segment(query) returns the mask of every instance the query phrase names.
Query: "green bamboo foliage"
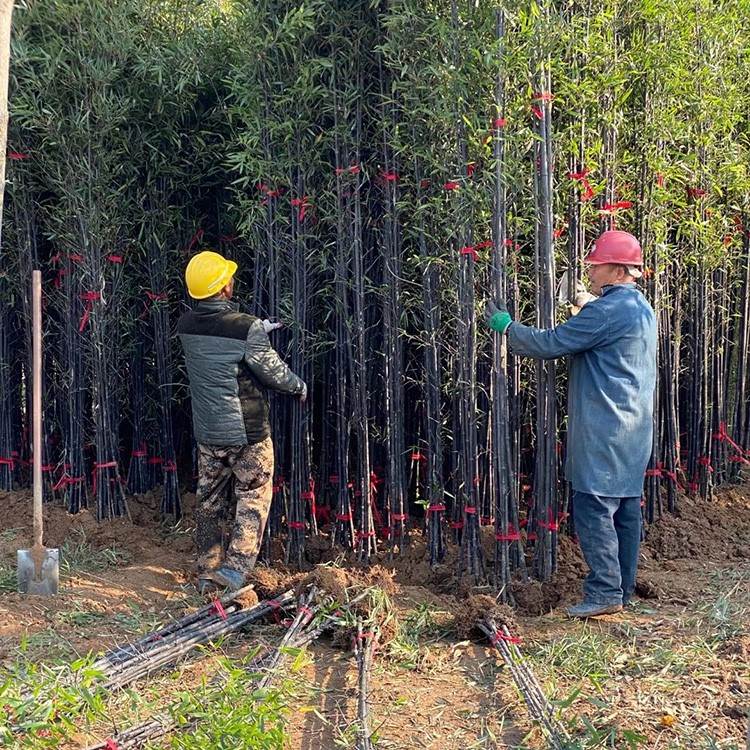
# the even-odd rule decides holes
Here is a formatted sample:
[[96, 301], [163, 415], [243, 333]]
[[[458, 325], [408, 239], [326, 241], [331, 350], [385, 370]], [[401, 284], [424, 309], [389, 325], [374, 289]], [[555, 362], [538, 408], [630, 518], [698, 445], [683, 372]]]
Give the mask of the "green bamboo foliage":
[[23, 386], [28, 353], [19, 331], [29, 322], [24, 278], [37, 262], [45, 272], [48, 407], [46, 414], [49, 492], [75, 512], [89, 504], [102, 519], [128, 512], [121, 481], [131, 460], [133, 487], [160, 486], [164, 516], [180, 515], [180, 479], [193, 477], [186, 383], [170, 327], [186, 303], [181, 275], [189, 254], [211, 245], [239, 262], [237, 295], [243, 310], [285, 322], [271, 342], [311, 386], [307, 405], [272, 396], [276, 469], [265, 553], [273, 558], [281, 538], [289, 563], [305, 564], [310, 536], [331, 527], [331, 542], [366, 562], [379, 554], [382, 541], [395, 556], [425, 532], [430, 562], [439, 567], [451, 549], [459, 570], [477, 583], [491, 582], [509, 600], [511, 580], [529, 568], [542, 580], [554, 575], [558, 535], [574, 532], [562, 470], [565, 453], [565, 364], [538, 364], [512, 356], [480, 321], [488, 297], [505, 297], [516, 320], [550, 326], [563, 320], [554, 298], [559, 269], [579, 275], [587, 248], [602, 229], [615, 226], [640, 235], [649, 267], [643, 285], [658, 313], [660, 336], [654, 447], [644, 486], [647, 522], [677, 508], [683, 491], [709, 498], [716, 485], [741, 478], [750, 447], [748, 287], [748, 58], [750, 22], [741, 0], [540, 3], [461, 0], [278, 0], [211, 2], [77, 0], [73, 2], [29, 2], [16, 13], [8, 194], [0, 279], [0, 487], [27, 482]]

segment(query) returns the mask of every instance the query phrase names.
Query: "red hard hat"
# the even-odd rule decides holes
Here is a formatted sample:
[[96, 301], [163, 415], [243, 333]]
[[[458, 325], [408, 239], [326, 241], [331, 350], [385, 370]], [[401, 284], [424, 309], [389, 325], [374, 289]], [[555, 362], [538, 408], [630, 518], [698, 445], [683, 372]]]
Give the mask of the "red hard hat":
[[643, 266], [643, 258], [640, 244], [634, 236], [627, 232], [616, 230], [610, 230], [604, 232], [596, 241], [594, 247], [585, 259], [586, 263], [598, 265], [611, 263], [629, 266]]

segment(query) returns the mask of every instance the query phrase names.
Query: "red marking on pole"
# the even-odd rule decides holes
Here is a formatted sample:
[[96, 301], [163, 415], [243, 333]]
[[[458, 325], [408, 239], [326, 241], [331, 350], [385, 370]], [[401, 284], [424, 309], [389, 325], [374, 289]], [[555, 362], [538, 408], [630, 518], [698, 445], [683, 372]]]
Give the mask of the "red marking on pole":
[[605, 203], [599, 210], [600, 213], [613, 213], [620, 210], [632, 208], [634, 204], [630, 201], [619, 201], [614, 203]]
[[450, 191], [456, 190], [460, 187], [460, 183], [459, 183], [455, 181], [448, 181], [443, 184], [443, 189]]
[[112, 738], [106, 740], [105, 746], [105, 750], [119, 750], [119, 746]]
[[464, 510], [467, 515], [473, 515], [477, 513], [477, 508], [474, 506], [465, 506]]
[[541, 120], [544, 118], [544, 114], [543, 110], [539, 107], [535, 105], [531, 105], [531, 110], [533, 114], [537, 119]]
[[359, 540], [375, 537], [375, 531], [368, 531], [366, 532], [357, 530], [356, 534], [356, 538]]
[[657, 187], [662, 188], [664, 188], [665, 182], [665, 178], [664, 174], [658, 173], [656, 175], [656, 181]]
[[718, 441], [725, 442], [729, 445], [741, 455], [743, 456], [748, 452], [746, 451], [730, 437], [727, 431], [727, 423], [720, 420], [717, 432], [712, 435], [712, 438]]
[[451, 521], [449, 525], [451, 529], [461, 530], [464, 526], [464, 522], [462, 521]]
[[15, 151], [8, 151], [7, 155], [10, 160], [15, 161], [19, 161], [27, 159], [30, 155], [27, 153]]
[[124, 259], [122, 255], [116, 254], [110, 254], [106, 256], [108, 261], [109, 261], [114, 264], [122, 264]]
[[305, 524], [304, 522], [296, 521], [290, 521], [287, 526], [291, 529], [301, 530], [305, 529]]
[[80, 294], [80, 298], [86, 303], [78, 328], [79, 333], [83, 332], [89, 320], [91, 313], [93, 310], [93, 302], [101, 299], [101, 294], [98, 292], [88, 291]]
[[689, 196], [694, 199], [703, 197], [708, 193], [705, 189], [698, 187], [689, 187], [687, 191]]
[[710, 456], [702, 455], [698, 457], [697, 462], [700, 465], [705, 467], [708, 473], [713, 473], [714, 470], [711, 464]]
[[346, 173], [358, 175], [361, 171], [361, 167], [358, 165], [352, 165], [348, 167], [340, 167], [335, 169], [336, 177]]
[[131, 451], [131, 457], [135, 458], [138, 457], [145, 457], [149, 454], [147, 454], [147, 450], [143, 449], [141, 449], [137, 450]]
[[508, 523], [507, 533], [496, 533], [495, 537], [497, 541], [521, 541], [521, 535], [519, 531], [517, 531], [512, 523]]
[[432, 513], [443, 512], [446, 510], [446, 506], [443, 504], [433, 504], [427, 507], [427, 513]]
[[299, 222], [304, 221], [306, 214], [306, 209], [310, 207], [309, 204], [309, 200], [308, 196], [303, 196], [300, 198], [295, 198], [291, 200], [291, 206], [298, 209], [298, 218]]
[[12, 457], [0, 457], [0, 465], [8, 465], [11, 471], [15, 470], [15, 466], [16, 460]]
[[396, 522], [409, 520], [407, 519], [409, 518], [408, 514], [402, 513], [404, 514], [400, 514], [393, 513], [391, 516], [392, 521], [396, 521]]
[[489, 249], [489, 248], [493, 247], [493, 243], [494, 244], [492, 240], [488, 240], [481, 243], [477, 244], [474, 246], [475, 250]]
[[427, 458], [424, 454], [419, 451], [413, 451], [410, 456], [411, 461], [427, 462]]
[[491, 643], [496, 646], [502, 641], [503, 641], [517, 645], [521, 643], [521, 639], [518, 637], [507, 635], [502, 632], [498, 631], [494, 633], [491, 639]]
[[202, 228], [198, 228], [190, 240], [188, 245], [186, 249], [186, 254], [189, 254], [200, 241], [202, 240], [205, 233]]
[[71, 477], [64, 474], [52, 488], [54, 492], [63, 489], [69, 485], [83, 483], [85, 478], [81, 476], [82, 477]]
[[502, 117], [497, 117], [493, 122], [493, 129], [498, 130], [505, 127], [507, 123], [506, 118]]
[[476, 163], [474, 162], [469, 162], [467, 165], [467, 176], [471, 178], [474, 174], [476, 170]]
[[220, 599], [216, 598], [212, 602], [212, 610], [223, 620], [227, 620], [228, 616], [224, 607]]
[[397, 173], [392, 171], [381, 171], [380, 174], [381, 179], [385, 182], [394, 182], [398, 181], [399, 177]]
[[532, 95], [532, 101], [537, 101], [550, 102], [554, 99], [554, 95], [549, 92], [534, 92]]
[[336, 515], [336, 520], [338, 521], [347, 522], [352, 520], [352, 516], [350, 512], [349, 513], [337, 514]]
[[463, 256], [471, 256], [474, 261], [478, 261], [478, 256], [476, 250], [473, 246], [465, 246], [459, 249], [459, 254]]

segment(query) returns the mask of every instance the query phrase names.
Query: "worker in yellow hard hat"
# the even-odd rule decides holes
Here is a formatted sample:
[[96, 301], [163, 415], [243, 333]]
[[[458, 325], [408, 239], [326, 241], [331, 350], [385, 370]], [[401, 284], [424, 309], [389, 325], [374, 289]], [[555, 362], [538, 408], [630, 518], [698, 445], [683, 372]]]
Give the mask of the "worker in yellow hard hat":
[[[307, 385], [288, 368], [271, 345], [268, 334], [281, 325], [240, 312], [232, 301], [237, 263], [211, 250], [204, 250], [190, 259], [185, 272], [188, 293], [198, 304], [179, 319], [177, 329], [184, 351], [191, 392], [194, 436], [198, 444], [198, 482], [195, 513], [197, 546], [199, 554], [199, 589], [205, 593], [218, 586], [236, 589], [242, 586], [256, 562], [271, 501], [274, 454], [270, 431], [267, 389], [307, 398]], [[222, 540], [225, 525], [233, 529], [225, 545]], [[236, 500], [235, 517], [230, 519], [232, 500]], [[227, 480], [233, 482], [233, 493], [226, 493]]]

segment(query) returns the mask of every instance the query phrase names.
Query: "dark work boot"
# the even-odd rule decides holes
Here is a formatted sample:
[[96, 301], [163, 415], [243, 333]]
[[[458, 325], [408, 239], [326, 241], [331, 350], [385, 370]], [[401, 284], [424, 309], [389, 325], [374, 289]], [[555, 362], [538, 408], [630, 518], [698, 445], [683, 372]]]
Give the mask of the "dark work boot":
[[235, 591], [243, 587], [245, 583], [245, 575], [239, 571], [226, 566], [222, 566], [212, 571], [209, 574], [212, 580], [221, 585], [227, 588], [231, 591]]
[[602, 604], [590, 602], [583, 602], [567, 609], [566, 614], [572, 618], [585, 618], [594, 617], [607, 614], [613, 614], [622, 611], [623, 605], [619, 603], [613, 604]]
[[212, 579], [205, 575], [198, 578], [196, 586], [198, 593], [202, 595], [208, 595], [217, 591], [219, 587], [217, 583]]

